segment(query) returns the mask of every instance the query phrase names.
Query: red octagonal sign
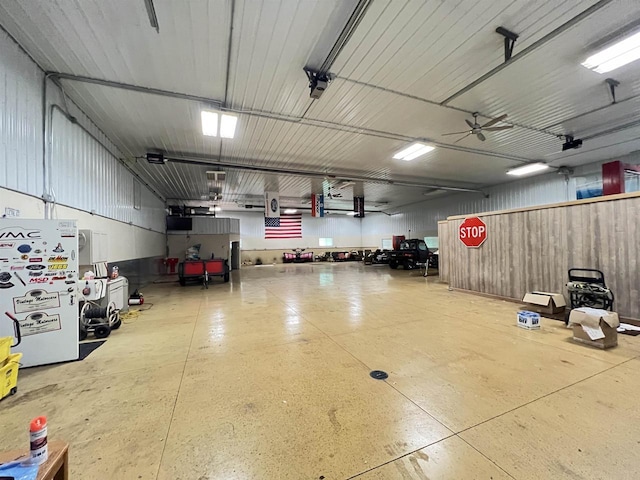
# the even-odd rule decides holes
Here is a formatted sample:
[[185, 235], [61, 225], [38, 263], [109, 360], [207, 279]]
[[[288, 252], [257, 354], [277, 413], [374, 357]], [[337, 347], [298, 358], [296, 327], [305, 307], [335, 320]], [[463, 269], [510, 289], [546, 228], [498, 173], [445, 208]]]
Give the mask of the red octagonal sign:
[[465, 219], [459, 228], [459, 239], [468, 247], [476, 248], [481, 246], [487, 238], [487, 228], [485, 223], [478, 217], [471, 217]]

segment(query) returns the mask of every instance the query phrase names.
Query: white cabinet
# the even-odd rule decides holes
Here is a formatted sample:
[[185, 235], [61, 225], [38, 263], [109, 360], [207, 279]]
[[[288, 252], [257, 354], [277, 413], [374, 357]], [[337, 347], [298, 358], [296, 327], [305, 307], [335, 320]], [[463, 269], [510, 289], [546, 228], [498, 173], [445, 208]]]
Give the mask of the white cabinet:
[[85, 266], [108, 261], [108, 241], [107, 234], [103, 232], [99, 232], [91, 230], [79, 230], [79, 264]]

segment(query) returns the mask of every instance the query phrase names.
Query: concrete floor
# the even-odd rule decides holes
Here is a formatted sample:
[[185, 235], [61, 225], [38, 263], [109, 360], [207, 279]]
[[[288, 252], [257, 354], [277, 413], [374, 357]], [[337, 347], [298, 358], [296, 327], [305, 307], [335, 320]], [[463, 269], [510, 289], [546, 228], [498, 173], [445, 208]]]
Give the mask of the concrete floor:
[[[231, 284], [215, 284], [208, 289], [161, 284], [144, 290], [146, 303], [154, 306], [116, 332], [83, 362], [20, 371], [19, 394], [0, 403], [0, 447], [4, 449], [26, 446], [28, 421], [36, 415], [48, 415], [50, 438], [67, 439], [71, 444], [72, 479], [361, 479], [640, 479], [639, 399], [640, 337], [619, 336], [620, 347], [605, 352], [571, 342], [563, 323], [544, 319], [541, 331], [525, 331], [514, 326], [517, 305], [449, 290], [434, 277], [426, 280], [416, 272], [392, 271], [386, 266], [330, 264], [250, 267], [233, 276]], [[388, 381], [368, 377], [373, 368], [388, 371]]]

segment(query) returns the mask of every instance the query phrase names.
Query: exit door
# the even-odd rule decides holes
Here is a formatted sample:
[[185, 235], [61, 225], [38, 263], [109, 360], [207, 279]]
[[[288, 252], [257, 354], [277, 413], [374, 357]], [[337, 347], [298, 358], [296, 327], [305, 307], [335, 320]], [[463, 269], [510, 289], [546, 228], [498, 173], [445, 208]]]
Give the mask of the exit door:
[[238, 241], [233, 241], [235, 242], [231, 242], [231, 269], [234, 270], [238, 270], [240, 267], [240, 242]]

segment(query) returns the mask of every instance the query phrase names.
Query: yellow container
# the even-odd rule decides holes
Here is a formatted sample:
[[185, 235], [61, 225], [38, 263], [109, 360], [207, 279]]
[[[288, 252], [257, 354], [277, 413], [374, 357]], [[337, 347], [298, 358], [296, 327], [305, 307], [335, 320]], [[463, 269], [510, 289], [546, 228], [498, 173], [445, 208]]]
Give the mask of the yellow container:
[[0, 337], [0, 366], [3, 366], [10, 354], [10, 349], [13, 342], [13, 337]]
[[5, 365], [0, 368], [0, 399], [1, 399], [9, 395], [14, 395], [17, 391], [17, 381], [18, 377], [19, 363], [22, 357], [22, 353], [16, 353], [9, 356]]

